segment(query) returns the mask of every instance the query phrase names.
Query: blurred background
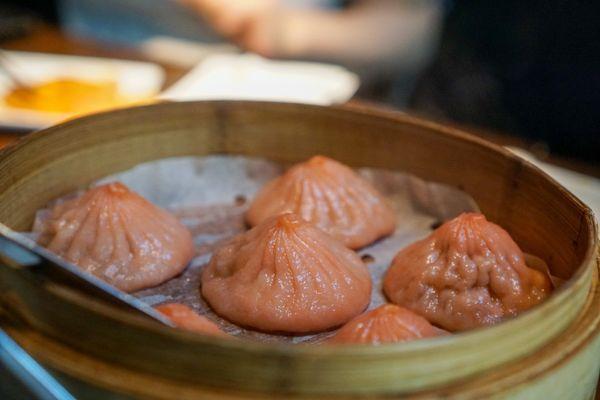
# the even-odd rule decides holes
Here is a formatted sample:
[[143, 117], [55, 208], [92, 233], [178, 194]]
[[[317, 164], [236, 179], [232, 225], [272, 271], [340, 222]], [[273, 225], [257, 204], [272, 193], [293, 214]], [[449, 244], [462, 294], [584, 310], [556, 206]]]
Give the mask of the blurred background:
[[[445, 0], [0, 0], [0, 148], [29, 132], [86, 113], [162, 100], [245, 99], [301, 102], [321, 105], [344, 104], [350, 107], [377, 107], [423, 116], [469, 132], [509, 148], [538, 165], [583, 200], [600, 216], [600, 2], [588, 0], [507, 0], [497, 1]], [[9, 398], [31, 398], [25, 388], [14, 385], [6, 371], [0, 370], [0, 386]]]
[[[160, 66], [161, 74], [129, 72], [131, 81], [146, 76], [148, 85], [132, 84], [139, 91], [153, 91], [149, 83], [153, 78], [159, 86], [152, 95], [165, 99], [252, 98], [325, 104], [344, 103], [385, 107], [412, 113], [448, 123], [500, 143], [522, 148], [542, 160], [600, 177], [600, 7], [593, 1], [503, 1], [499, 2], [423, 0], [5, 0], [0, 3], [0, 44], [10, 75], [43, 75], [43, 60], [24, 57], [10, 50], [106, 57], [148, 62]], [[69, 112], [68, 105], [45, 107], [41, 99], [6, 93], [4, 105], [12, 107], [8, 125], [13, 129], [32, 127], [33, 115], [21, 113], [22, 109], [38, 107], [38, 111]], [[80, 99], [86, 88], [63, 82], [43, 89], [56, 97], [70, 90]], [[103, 107], [127, 104], [105, 96], [94, 100]], [[95, 110], [92, 106], [73, 111], [81, 112]], [[42, 118], [37, 124], [50, 123]]]

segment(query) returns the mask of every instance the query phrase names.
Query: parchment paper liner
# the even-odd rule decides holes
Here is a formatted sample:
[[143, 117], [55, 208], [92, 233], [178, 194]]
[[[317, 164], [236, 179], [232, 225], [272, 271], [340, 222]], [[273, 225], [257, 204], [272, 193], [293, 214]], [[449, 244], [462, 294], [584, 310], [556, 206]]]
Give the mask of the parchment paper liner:
[[[206, 157], [175, 157], [141, 164], [129, 170], [106, 177], [96, 182], [91, 186], [119, 180], [147, 199], [177, 215], [193, 234], [197, 255], [182, 274], [156, 287], [137, 291], [134, 295], [151, 305], [167, 302], [176, 302], [186, 304], [215, 322], [227, 333], [241, 338], [268, 342], [277, 341], [297, 343], [320, 341], [332, 335], [333, 331], [301, 336], [279, 335], [254, 331], [232, 324], [215, 314], [200, 295], [200, 272], [209, 261], [214, 249], [229, 238], [246, 230], [243, 216], [251, 199], [260, 188], [283, 171], [283, 166], [263, 159], [234, 156], [210, 156]], [[394, 234], [358, 251], [370, 269], [373, 281], [373, 292], [369, 310], [387, 302], [381, 290], [383, 276], [395, 254], [403, 247], [426, 236], [443, 222], [467, 211], [478, 211], [478, 207], [472, 198], [464, 192], [449, 186], [425, 181], [414, 176], [395, 171], [366, 168], [357, 170], [389, 199], [397, 214], [397, 228]], [[549, 269], [543, 261], [535, 256], [526, 255], [527, 264], [549, 275]], [[35, 225], [47, 218], [48, 210], [44, 209], [37, 212]], [[56, 200], [60, 202], [73, 197], [75, 193]], [[561, 283], [551, 276], [554, 287]]]

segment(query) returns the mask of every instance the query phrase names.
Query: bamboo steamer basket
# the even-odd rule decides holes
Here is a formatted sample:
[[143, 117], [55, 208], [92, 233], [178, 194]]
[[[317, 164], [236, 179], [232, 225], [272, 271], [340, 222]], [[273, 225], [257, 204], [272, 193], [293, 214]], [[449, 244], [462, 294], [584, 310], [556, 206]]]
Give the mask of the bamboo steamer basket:
[[0, 266], [0, 300], [4, 311], [0, 323], [21, 345], [64, 380], [68, 388], [83, 398], [141, 398], [164, 399], [220, 398], [231, 399], [272, 398], [350, 398], [354, 397], [430, 399], [441, 398], [592, 399], [600, 366], [600, 289], [598, 283], [598, 236], [592, 212], [575, 197], [534, 166], [499, 147], [447, 127], [395, 113], [358, 108], [248, 102], [191, 102], [153, 105], [92, 115], [34, 133], [0, 153], [0, 221], [17, 230], [29, 230], [35, 211], [50, 201], [105, 175], [148, 161], [165, 157], [221, 153], [259, 156], [286, 163], [299, 161], [315, 154], [325, 154], [348, 164], [402, 170], [426, 179], [456, 186], [472, 195], [488, 218], [506, 228], [524, 251], [546, 259], [554, 275], [569, 280], [544, 303], [503, 324], [442, 338], [382, 346], [308, 346], [276, 345], [206, 337], [172, 329], [105, 304], [72, 288], [37, 280], [30, 271]]

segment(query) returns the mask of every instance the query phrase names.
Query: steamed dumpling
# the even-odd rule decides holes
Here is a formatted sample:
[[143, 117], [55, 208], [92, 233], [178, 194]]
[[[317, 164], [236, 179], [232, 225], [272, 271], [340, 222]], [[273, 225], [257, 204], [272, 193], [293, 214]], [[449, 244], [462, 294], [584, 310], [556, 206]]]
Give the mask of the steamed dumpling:
[[235, 237], [229, 242], [216, 250], [209, 264], [203, 272], [201, 290], [204, 297], [219, 315], [237, 324], [262, 330], [297, 333], [321, 331], [341, 325], [360, 313], [369, 305], [371, 290], [371, 280], [368, 270], [357, 254], [347, 248], [341, 243], [294, 214], [286, 213], [268, 219], [249, 231]]
[[435, 337], [445, 332], [434, 327], [424, 318], [405, 308], [390, 304], [385, 304], [375, 309], [358, 316], [345, 325], [331, 338], [326, 342], [334, 344], [367, 344], [376, 345], [409, 341], [424, 338]]
[[483, 215], [475, 213], [465, 213], [443, 225], [426, 238], [403, 249], [395, 257], [384, 279], [384, 292], [392, 302], [411, 309], [435, 324], [451, 331], [457, 331], [494, 324], [506, 318], [511, 317], [537, 304], [551, 293], [551, 283], [546, 275], [528, 267], [525, 262], [523, 253], [505, 230], [487, 220]]
[[52, 209], [49, 219], [36, 228], [40, 234], [39, 243], [73, 264], [122, 290], [130, 292], [157, 285], [177, 275], [184, 270], [194, 254], [194, 249], [191, 234], [174, 216], [152, 204], [120, 183], [113, 183], [93, 188], [76, 198], [57, 205]]
[[176, 303], [167, 303], [155, 307], [155, 309], [163, 314], [167, 317], [178, 327], [182, 329], [197, 333], [216, 336], [225, 336], [226, 334], [214, 323], [203, 316], [198, 314], [192, 309], [184, 304]]
[[246, 215], [246, 220], [251, 226], [255, 226], [270, 217], [285, 212], [293, 212], [345, 244], [349, 248], [359, 248], [393, 232], [395, 228], [395, 214], [381, 194], [368, 182], [347, 166], [323, 156], [316, 156], [305, 162], [294, 166], [283, 175], [267, 184], [253, 201]]

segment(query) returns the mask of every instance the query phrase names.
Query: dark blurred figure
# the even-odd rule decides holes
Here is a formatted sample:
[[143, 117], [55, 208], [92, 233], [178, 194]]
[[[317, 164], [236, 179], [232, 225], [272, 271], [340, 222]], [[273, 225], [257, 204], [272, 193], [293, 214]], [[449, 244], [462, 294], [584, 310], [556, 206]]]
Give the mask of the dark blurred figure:
[[53, 24], [57, 23], [57, 2], [52, 0], [0, 0], [0, 42], [17, 38], [26, 35], [37, 23], [44, 22]]
[[548, 144], [551, 152], [583, 159], [596, 164], [600, 163], [600, 3], [596, 1], [529, 1], [509, 0], [489, 2], [457, 0], [450, 5], [446, 19], [440, 50], [433, 63], [422, 76], [412, 97], [411, 107], [427, 115], [487, 127], [515, 134]]
[[57, 23], [57, 0], [2, 0], [0, 3], [0, 9], [26, 14], [36, 17], [50, 23]]
[[[408, 105], [421, 114], [506, 132], [549, 145], [551, 152], [598, 162], [600, 144], [600, 2], [571, 0], [521, 1], [517, 0], [489, 1], [462, 0], [345, 0], [345, 8], [296, 13], [279, 0], [179, 0], [198, 12], [223, 35], [246, 49], [277, 58], [307, 58], [338, 62], [360, 73], [364, 83], [379, 89], [369, 93], [400, 107], [406, 107], [406, 94], [412, 92]], [[437, 46], [439, 25], [443, 25], [439, 50]]]

